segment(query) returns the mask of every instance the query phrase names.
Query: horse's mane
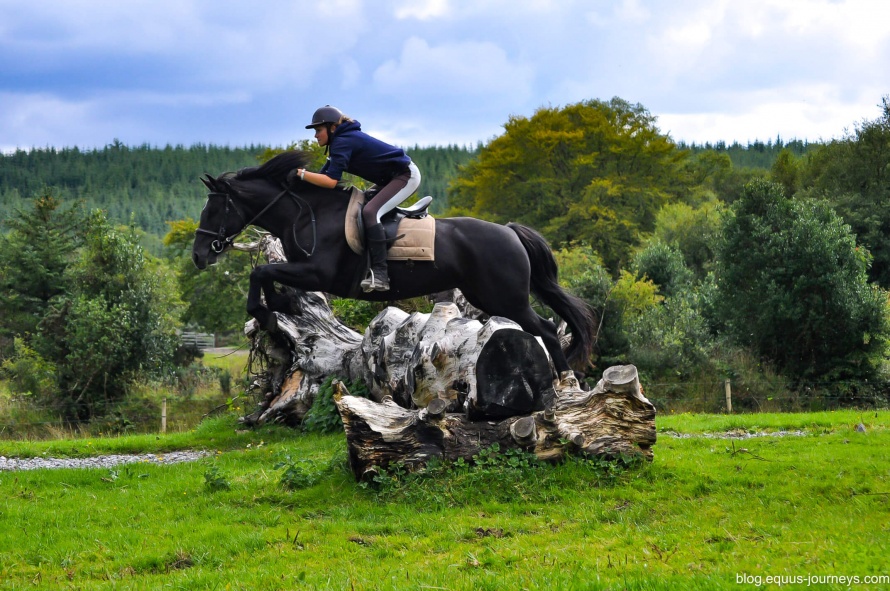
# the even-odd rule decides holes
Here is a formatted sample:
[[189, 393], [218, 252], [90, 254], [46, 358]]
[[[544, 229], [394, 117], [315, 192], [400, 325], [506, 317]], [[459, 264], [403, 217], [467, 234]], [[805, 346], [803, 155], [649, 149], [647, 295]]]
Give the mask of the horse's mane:
[[305, 152], [297, 150], [290, 150], [280, 153], [260, 166], [247, 168], [241, 170], [235, 174], [234, 179], [239, 181], [256, 179], [260, 178], [272, 181], [277, 184], [286, 183], [288, 174], [299, 168], [304, 168], [310, 163], [310, 156]]

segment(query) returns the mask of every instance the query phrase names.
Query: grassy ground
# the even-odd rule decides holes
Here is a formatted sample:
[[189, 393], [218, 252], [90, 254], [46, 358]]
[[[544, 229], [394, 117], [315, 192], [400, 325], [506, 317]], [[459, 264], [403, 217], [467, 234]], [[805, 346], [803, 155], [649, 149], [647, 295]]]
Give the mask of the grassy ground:
[[[347, 468], [343, 435], [300, 435], [282, 428], [239, 433], [231, 416], [205, 421], [195, 432], [166, 435], [44, 442], [0, 442], [0, 456], [69, 455], [202, 448], [220, 452], [202, 462], [164, 466], [141, 464], [109, 470], [46, 470], [0, 474], [0, 589], [649, 589], [736, 589], [759, 588], [806, 588], [808, 583], [768, 585], [765, 577], [836, 577], [827, 584], [808, 585], [816, 589], [849, 589], [838, 577], [860, 576], [860, 589], [886, 589], [890, 584], [867, 584], [864, 577], [890, 575], [886, 555], [890, 540], [890, 417], [888, 411], [847, 412], [806, 415], [659, 416], [660, 435], [653, 463], [622, 469], [610, 464], [578, 460], [555, 466], [538, 466], [521, 457], [486, 457], [478, 467], [437, 468], [424, 478], [396, 474], [369, 488], [354, 482]], [[760, 437], [737, 441], [699, 436], [724, 431], [805, 431], [803, 435]]]

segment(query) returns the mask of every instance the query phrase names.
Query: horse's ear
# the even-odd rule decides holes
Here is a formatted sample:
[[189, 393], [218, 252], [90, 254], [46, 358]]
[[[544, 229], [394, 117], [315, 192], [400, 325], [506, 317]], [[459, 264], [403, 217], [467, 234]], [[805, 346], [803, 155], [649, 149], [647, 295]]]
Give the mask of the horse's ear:
[[211, 191], [215, 190], [214, 184], [214, 180], [209, 174], [205, 173], [205, 175], [200, 178], [201, 182]]

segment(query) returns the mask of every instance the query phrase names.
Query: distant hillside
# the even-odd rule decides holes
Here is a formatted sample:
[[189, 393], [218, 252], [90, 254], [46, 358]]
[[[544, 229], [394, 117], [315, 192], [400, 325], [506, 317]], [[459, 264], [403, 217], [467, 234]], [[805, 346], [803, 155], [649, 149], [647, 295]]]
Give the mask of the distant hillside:
[[0, 214], [5, 219], [13, 208], [20, 207], [24, 200], [35, 197], [48, 188], [64, 200], [83, 199], [89, 208], [100, 208], [106, 211], [110, 219], [124, 223], [129, 222], [132, 214], [137, 226], [152, 234], [163, 235], [167, 230], [166, 221], [198, 216], [205, 194], [205, 189], [198, 179], [206, 171], [214, 174], [257, 164], [256, 158], [266, 147], [229, 148], [209, 145], [182, 146], [159, 148], [146, 146], [130, 147], [115, 143], [98, 150], [81, 151], [77, 148], [20, 151], [0, 157]]
[[[167, 232], [167, 221], [198, 217], [206, 192], [198, 177], [205, 173], [214, 175], [258, 164], [257, 157], [269, 148], [261, 145], [236, 148], [197, 144], [190, 147], [172, 146], [161, 148], [147, 146], [131, 147], [116, 142], [101, 149], [81, 150], [77, 148], [22, 150], [0, 156], [0, 219], [7, 219], [13, 210], [50, 187], [58, 197], [67, 200], [82, 199], [89, 208], [102, 208], [115, 222], [128, 223], [132, 216], [138, 227], [158, 238]], [[458, 166], [470, 160], [477, 150], [455, 146], [423, 148], [417, 147], [407, 150], [423, 172], [422, 192], [436, 197], [435, 211], [443, 211], [447, 202], [446, 189]]]
[[[101, 149], [81, 150], [77, 148], [21, 150], [0, 156], [0, 219], [7, 219], [12, 211], [49, 188], [59, 197], [66, 200], [82, 199], [89, 208], [102, 208], [114, 222], [129, 223], [130, 219], [151, 236], [147, 241], [154, 251], [159, 250], [158, 241], [168, 230], [166, 222], [198, 216], [205, 196], [205, 189], [198, 179], [204, 173], [216, 174], [258, 164], [258, 156], [270, 148], [262, 145], [233, 148], [211, 145], [151, 147], [147, 145], [132, 147], [116, 142]], [[480, 149], [456, 146], [434, 147], [415, 147], [406, 149], [422, 171], [423, 178], [420, 193], [435, 196], [432, 212], [441, 214], [448, 206], [448, 185], [460, 167], [475, 157]], [[769, 169], [780, 152], [787, 148], [799, 156], [818, 146], [795, 140], [786, 143], [778, 139], [774, 142], [755, 142], [746, 146], [738, 144], [679, 145], [693, 153], [709, 150], [727, 153], [736, 167]]]

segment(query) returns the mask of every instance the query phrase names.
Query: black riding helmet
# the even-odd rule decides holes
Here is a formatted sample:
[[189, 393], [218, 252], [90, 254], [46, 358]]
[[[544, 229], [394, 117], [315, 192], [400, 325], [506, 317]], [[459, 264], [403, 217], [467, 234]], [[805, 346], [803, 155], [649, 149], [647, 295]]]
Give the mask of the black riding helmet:
[[317, 109], [312, 116], [312, 123], [306, 126], [306, 129], [311, 129], [324, 124], [339, 124], [343, 116], [343, 113], [335, 107], [328, 105]]

